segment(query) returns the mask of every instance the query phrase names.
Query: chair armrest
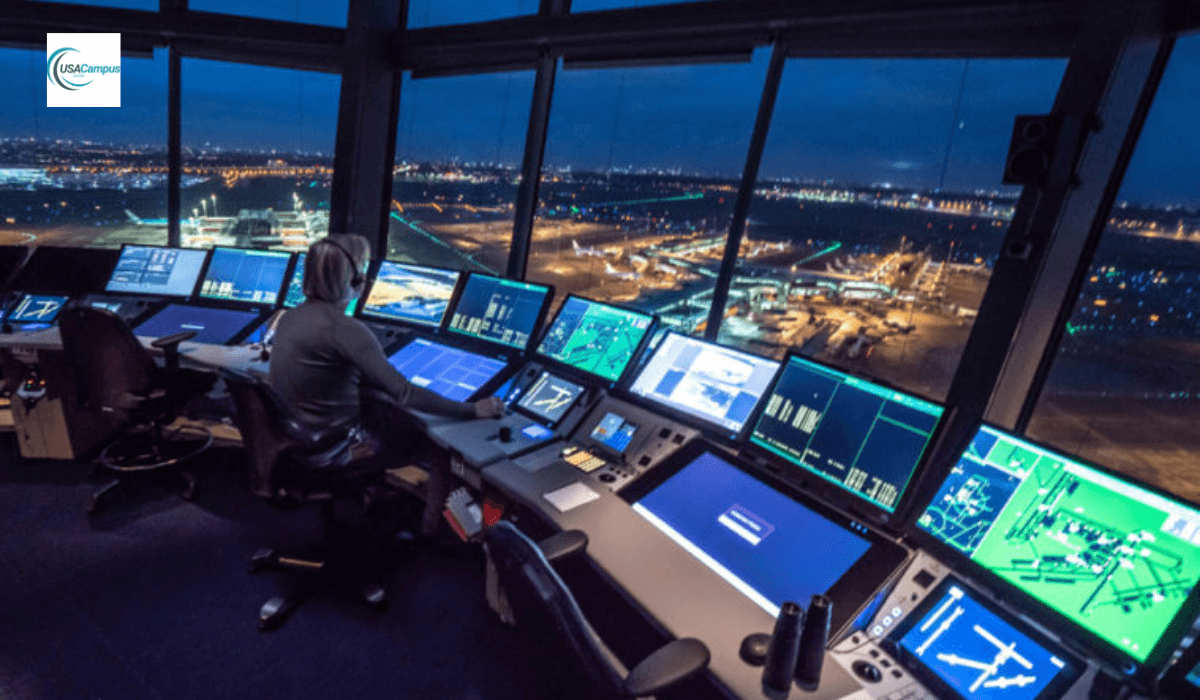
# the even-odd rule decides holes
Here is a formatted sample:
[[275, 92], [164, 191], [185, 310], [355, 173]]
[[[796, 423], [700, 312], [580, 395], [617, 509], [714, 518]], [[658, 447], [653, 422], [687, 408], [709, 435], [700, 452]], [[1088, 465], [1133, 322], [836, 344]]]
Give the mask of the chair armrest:
[[710, 660], [710, 652], [704, 643], [694, 638], [676, 639], [663, 646], [642, 660], [629, 674], [625, 680], [624, 687], [626, 694], [632, 697], [638, 697], [655, 694], [691, 677], [706, 668]]
[[197, 331], [184, 331], [156, 339], [150, 343], [151, 347], [158, 349], [165, 349], [173, 345], [177, 345], [182, 342], [189, 340], [197, 335]]
[[288, 437], [297, 442], [303, 450], [317, 452], [334, 447], [341, 441], [347, 439], [349, 427], [343, 426], [330, 427], [314, 430], [306, 427], [294, 420], [287, 420], [286, 427]]
[[578, 530], [561, 531], [537, 543], [539, 548], [550, 563], [582, 553], [586, 549], [588, 542], [587, 535], [582, 531]]

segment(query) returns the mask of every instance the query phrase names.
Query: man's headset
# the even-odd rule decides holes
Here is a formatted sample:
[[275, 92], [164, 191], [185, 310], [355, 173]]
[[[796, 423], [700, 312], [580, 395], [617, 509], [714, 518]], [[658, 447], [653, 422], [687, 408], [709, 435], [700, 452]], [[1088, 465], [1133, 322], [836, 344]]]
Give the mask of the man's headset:
[[339, 243], [332, 239], [327, 239], [324, 241], [336, 248], [344, 254], [349, 262], [352, 270], [352, 277], [350, 282], [351, 288], [358, 289], [365, 283], [365, 278], [351, 253]]

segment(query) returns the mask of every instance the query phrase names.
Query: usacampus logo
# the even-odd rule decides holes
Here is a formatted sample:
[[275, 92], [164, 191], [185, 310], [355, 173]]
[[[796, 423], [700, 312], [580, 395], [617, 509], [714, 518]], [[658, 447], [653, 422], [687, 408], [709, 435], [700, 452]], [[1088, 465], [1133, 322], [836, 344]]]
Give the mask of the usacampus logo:
[[119, 33], [101, 34], [47, 34], [47, 107], [119, 107], [121, 62]]
[[68, 90], [78, 90], [91, 84], [94, 78], [90, 77], [83, 83], [72, 82], [72, 78], [79, 76], [86, 76], [114, 74], [120, 73], [120, 65], [93, 65], [86, 63], [78, 63], [70, 62], [72, 54], [80, 54], [77, 49], [70, 47], [64, 47], [53, 52], [48, 60], [47, 65], [48, 77], [61, 88]]

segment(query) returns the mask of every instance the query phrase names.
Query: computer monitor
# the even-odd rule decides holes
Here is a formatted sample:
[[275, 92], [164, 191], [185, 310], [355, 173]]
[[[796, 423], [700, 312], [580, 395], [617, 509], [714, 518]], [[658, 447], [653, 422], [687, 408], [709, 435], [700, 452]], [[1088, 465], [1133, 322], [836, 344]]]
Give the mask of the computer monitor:
[[584, 392], [586, 387], [558, 376], [548, 371], [543, 371], [538, 377], [516, 402], [516, 407], [522, 412], [535, 418], [548, 425], [556, 425]]
[[390, 364], [416, 386], [425, 388], [451, 400], [467, 401], [506, 367], [504, 360], [445, 345], [429, 339], [417, 337], [387, 358]]
[[607, 412], [595, 426], [589, 436], [591, 440], [603, 445], [618, 454], [622, 454], [629, 445], [640, 426], [615, 412]]
[[796, 494], [786, 494], [752, 474], [749, 467], [729, 457], [717, 454], [701, 441], [693, 441], [618, 494], [643, 518], [770, 615], [775, 618], [783, 601], [795, 601], [806, 606], [813, 594], [827, 594], [834, 600], [832, 630], [838, 631], [868, 602], [878, 587], [889, 578], [908, 555], [904, 548], [852, 520]]
[[209, 251], [197, 249], [168, 248], [152, 246], [126, 245], [121, 249], [119, 258], [105, 286], [105, 293], [122, 293], [179, 298], [189, 298], [194, 291]]
[[945, 409], [939, 405], [791, 354], [785, 361], [750, 435], [750, 444], [834, 484], [889, 512], [893, 512], [921, 462]]
[[201, 282], [199, 297], [206, 299], [230, 301], [269, 305], [275, 305], [279, 297], [291, 258], [291, 252], [215, 247]]
[[552, 295], [551, 287], [495, 277], [474, 272], [469, 274], [452, 312], [449, 330], [455, 333], [523, 351], [527, 349], [545, 314]]
[[7, 288], [7, 283], [14, 277], [28, 255], [30, 247], [23, 245], [0, 245], [0, 293]]
[[69, 299], [69, 296], [32, 294], [26, 293], [9, 309], [5, 316], [5, 321], [10, 323], [23, 324], [29, 323], [48, 324], [53, 323]]
[[654, 322], [652, 315], [574, 296], [568, 296], [543, 337], [537, 350], [538, 354], [611, 383], [617, 382], [643, 345]]
[[1159, 665], [1196, 616], [1197, 602], [1193, 593], [1200, 579], [1200, 509], [1065, 454], [984, 424], [944, 480], [916, 525], [935, 546], [969, 559], [974, 565], [1023, 592], [1083, 630], [1106, 648], [1151, 667]]
[[941, 698], [950, 700], [1057, 700], [1072, 686], [1085, 668], [1084, 664], [1041, 634], [970, 589], [953, 577], [947, 577], [883, 640], [883, 645], [904, 668]]
[[258, 312], [245, 310], [198, 307], [170, 304], [137, 326], [136, 331], [137, 336], [163, 337], [185, 331], [196, 331], [197, 335], [191, 339], [195, 342], [215, 344], [225, 344], [231, 341], [252, 322], [258, 319]]
[[387, 261], [383, 261], [361, 308], [360, 315], [434, 328], [441, 327], [454, 292], [462, 273], [458, 271]]
[[10, 286], [10, 290], [40, 294], [55, 294], [73, 296], [101, 292], [117, 260], [119, 253], [117, 249], [38, 246], [30, 256]]
[[633, 381], [630, 391], [663, 407], [688, 417], [731, 438], [738, 436], [780, 367], [781, 362], [672, 332], [667, 334], [653, 355]]

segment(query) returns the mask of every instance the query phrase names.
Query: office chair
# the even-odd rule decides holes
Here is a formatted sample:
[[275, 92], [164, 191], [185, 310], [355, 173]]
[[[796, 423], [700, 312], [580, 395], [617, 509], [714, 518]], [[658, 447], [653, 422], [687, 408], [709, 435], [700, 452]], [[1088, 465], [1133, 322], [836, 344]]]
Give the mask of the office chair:
[[79, 403], [87, 409], [98, 411], [121, 434], [101, 451], [95, 463], [101, 470], [114, 473], [116, 477], [92, 496], [87, 506], [88, 514], [97, 512], [116, 487], [132, 477], [167, 470], [183, 479], [184, 485], [183, 498], [190, 500], [197, 496], [196, 478], [192, 473], [175, 469], [212, 445], [213, 435], [207, 428], [197, 425], [166, 427], [177, 418], [188, 401], [207, 392], [215, 382], [214, 374], [179, 368], [178, 344], [196, 335], [194, 331], [176, 334], [154, 340], [150, 346], [165, 353], [165, 363], [161, 368], [121, 317], [105, 309], [80, 306], [64, 311], [59, 321], [65, 359], [75, 372]]
[[705, 670], [710, 660], [709, 650], [701, 641], [689, 638], [672, 641], [652, 653], [628, 671], [602, 641], [584, 616], [570, 591], [550, 563], [580, 553], [586, 548], [586, 536], [580, 531], [560, 532], [537, 545], [510, 522], [501, 521], [485, 530], [484, 543], [519, 629], [523, 629], [530, 642], [546, 650], [540, 658], [557, 668], [581, 666], [587, 681], [582, 690], [572, 686], [571, 696], [581, 691], [596, 699], [645, 698], [665, 690]]
[[263, 631], [279, 627], [297, 607], [314, 594], [329, 589], [354, 593], [376, 610], [386, 607], [386, 591], [371, 580], [390, 557], [385, 548], [400, 528], [384, 497], [391, 496], [386, 487], [377, 447], [363, 441], [356, 428], [335, 427], [312, 431], [299, 423], [267, 383], [247, 375], [228, 371], [223, 377], [235, 404], [238, 425], [247, 454], [253, 493], [280, 510], [291, 510], [308, 503], [319, 502], [328, 545], [325, 559], [304, 559], [280, 554], [266, 547], [253, 554], [248, 571], [281, 570], [305, 574], [290, 595], [271, 598], [260, 609], [258, 624]]

